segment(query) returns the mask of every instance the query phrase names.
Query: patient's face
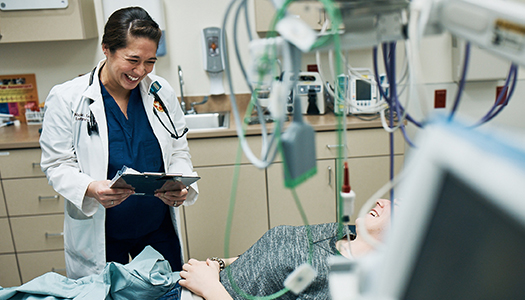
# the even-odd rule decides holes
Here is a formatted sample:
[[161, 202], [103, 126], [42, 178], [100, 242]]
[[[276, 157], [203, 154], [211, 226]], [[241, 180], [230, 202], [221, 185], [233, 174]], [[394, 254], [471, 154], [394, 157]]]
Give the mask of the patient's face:
[[369, 212], [365, 217], [365, 225], [369, 233], [376, 238], [380, 240], [385, 229], [389, 227], [391, 218], [391, 201], [384, 199], [378, 199], [376, 204]]

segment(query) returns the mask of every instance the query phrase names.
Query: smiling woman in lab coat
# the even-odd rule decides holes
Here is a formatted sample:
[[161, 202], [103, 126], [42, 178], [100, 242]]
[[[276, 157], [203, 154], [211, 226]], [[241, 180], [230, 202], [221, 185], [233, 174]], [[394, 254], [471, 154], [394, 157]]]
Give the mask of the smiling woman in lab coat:
[[182, 259], [178, 205], [191, 205], [197, 200], [198, 190], [196, 184], [151, 196], [134, 195], [132, 189], [111, 189], [108, 181], [125, 165], [141, 172], [158, 172], [194, 174], [184, 129], [185, 125], [184, 116], [173, 89], [163, 78], [149, 74], [157, 60], [156, 53], [161, 34], [159, 27], [142, 8], [130, 7], [113, 12], [106, 24], [102, 44], [102, 49], [106, 58], [90, 73], [53, 87], [45, 103], [45, 114], [40, 142], [42, 153], [41, 166], [53, 188], [66, 199], [65, 208], [64, 242], [67, 274], [72, 279], [101, 272], [107, 262], [114, 261], [126, 264], [130, 256], [137, 256], [148, 244], [160, 252], [170, 263], [174, 270], [181, 270]]

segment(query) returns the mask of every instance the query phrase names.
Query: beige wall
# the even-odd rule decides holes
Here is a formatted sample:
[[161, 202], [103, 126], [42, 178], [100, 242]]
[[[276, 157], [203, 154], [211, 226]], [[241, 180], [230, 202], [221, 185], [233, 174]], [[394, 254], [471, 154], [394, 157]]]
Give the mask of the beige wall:
[[[203, 0], [194, 0], [190, 1], [163, 1], [165, 10], [167, 41], [167, 55], [160, 57], [156, 69], [156, 73], [168, 79], [174, 88], [179, 89], [177, 67], [181, 66], [184, 73], [184, 95], [193, 96], [207, 95], [209, 91], [209, 79], [207, 73], [203, 70], [202, 53], [201, 30], [206, 27], [213, 26], [221, 27], [224, 13], [229, 2], [224, 0], [211, 1]], [[36, 73], [40, 101], [43, 101], [54, 84], [60, 83], [80, 74], [89, 72], [98, 61], [103, 58], [100, 45], [104, 21], [102, 6], [102, 0], [94, 0], [99, 31], [99, 38], [80, 41], [47, 42], [0, 44], [0, 74]], [[236, 84], [236, 93], [245, 93], [249, 91], [242, 81], [236, 80], [242, 84]], [[236, 63], [232, 62], [234, 78], [241, 78]], [[238, 35], [244, 38], [239, 44], [247, 45], [246, 32], [241, 30]], [[245, 46], [243, 55], [247, 55], [248, 48]]]
[[[201, 33], [202, 28], [213, 26], [221, 27], [225, 11], [230, 0], [203, 0], [181, 1], [163, 0], [165, 11], [168, 55], [159, 58], [155, 73], [166, 78], [178, 92], [179, 90], [177, 66], [181, 66], [184, 73], [184, 96], [201, 96], [209, 94], [209, 77], [203, 69]], [[36, 73], [40, 101], [44, 101], [47, 94], [53, 85], [90, 71], [103, 56], [100, 50], [100, 37], [96, 39], [77, 41], [23, 43], [13, 44], [0, 44], [0, 74]], [[432, 107], [434, 89], [447, 88], [447, 108], [452, 105], [457, 85], [452, 80], [451, 40], [449, 34], [426, 38], [422, 42], [421, 52], [423, 73], [422, 77], [428, 96], [427, 104]], [[502, 81], [472, 83], [467, 85], [465, 99], [460, 108], [461, 113], [477, 118], [493, 103], [496, 85], [501, 85]], [[521, 131], [525, 131], [525, 122], [523, 122], [519, 112], [524, 110], [525, 102], [521, 99], [525, 92], [519, 88], [510, 109], [501, 117], [494, 120], [493, 124], [514, 127]], [[355, 67], [372, 67], [372, 59], [371, 50], [351, 51], [348, 55], [349, 62]], [[233, 55], [233, 44], [229, 45], [235, 93], [244, 93], [248, 91]], [[239, 33], [244, 61], [248, 64], [248, 40], [243, 26]], [[98, 28], [101, 36], [104, 20], [102, 10], [102, 0], [94, 0], [97, 13]], [[313, 53], [303, 56], [303, 70], [307, 64], [316, 63]], [[323, 60], [325, 72], [329, 72], [325, 53]], [[231, 42], [233, 33], [230, 29], [226, 34]], [[250, 1], [250, 14], [253, 18], [252, 0]], [[225, 90], [229, 93], [225, 80], [224, 82]], [[419, 109], [417, 107], [414, 113], [417, 117]]]

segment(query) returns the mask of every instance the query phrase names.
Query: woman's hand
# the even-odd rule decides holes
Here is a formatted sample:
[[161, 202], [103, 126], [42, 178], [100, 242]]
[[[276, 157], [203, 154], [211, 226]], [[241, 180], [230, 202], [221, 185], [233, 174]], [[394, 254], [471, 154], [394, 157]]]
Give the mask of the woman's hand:
[[172, 190], [159, 192], [155, 192], [155, 196], [161, 199], [166, 205], [171, 206], [177, 207], [183, 204], [183, 203], [186, 199], [188, 192], [189, 191], [185, 188], [181, 188], [180, 190]]
[[183, 271], [179, 272], [182, 279], [178, 282], [181, 286], [188, 289], [194, 293], [208, 300], [214, 300], [232, 299], [231, 297], [220, 282], [219, 271], [219, 265], [216, 261], [212, 261], [208, 259], [205, 261], [199, 261], [191, 258], [187, 263], [183, 265]]
[[110, 185], [110, 180], [103, 180], [101, 181], [94, 181], [89, 184], [86, 192], [86, 196], [94, 198], [102, 205], [106, 208], [110, 208], [120, 204], [131, 195], [135, 193], [132, 189], [116, 188], [110, 188], [109, 183]]

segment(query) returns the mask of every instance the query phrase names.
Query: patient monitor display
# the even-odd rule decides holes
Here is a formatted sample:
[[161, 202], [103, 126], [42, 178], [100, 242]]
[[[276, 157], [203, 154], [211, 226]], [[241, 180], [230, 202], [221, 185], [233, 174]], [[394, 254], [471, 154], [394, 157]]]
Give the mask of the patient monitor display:
[[371, 75], [365, 75], [362, 79], [352, 75], [349, 80], [349, 84], [348, 95], [350, 103], [349, 102], [348, 113], [351, 114], [355, 114], [370, 113], [370, 109], [377, 104], [378, 100], [377, 84], [373, 79]]
[[419, 251], [415, 259], [416, 262], [400, 299], [519, 299], [525, 295], [525, 230], [523, 224], [493, 204], [491, 200], [458, 177], [448, 171], [444, 176], [435, 208]]
[[488, 134], [459, 124], [442, 121], [428, 127], [419, 140], [420, 147], [408, 156], [405, 176], [398, 189], [397, 197], [401, 203], [398, 212], [393, 218], [392, 230], [383, 249], [383, 263], [374, 269], [369, 290], [364, 292], [381, 299], [521, 299], [525, 293], [525, 202], [523, 195], [523, 183], [525, 179], [525, 151], [492, 132]]

